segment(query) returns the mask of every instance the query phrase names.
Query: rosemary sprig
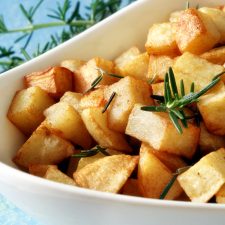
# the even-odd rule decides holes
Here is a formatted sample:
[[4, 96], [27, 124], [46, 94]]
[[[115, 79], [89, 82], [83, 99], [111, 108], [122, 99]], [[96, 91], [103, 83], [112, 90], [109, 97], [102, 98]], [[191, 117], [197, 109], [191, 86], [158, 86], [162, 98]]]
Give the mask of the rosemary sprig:
[[116, 92], [113, 92], [108, 101], [105, 105], [102, 111], [102, 113], [105, 113], [108, 108], [116, 95]]
[[97, 146], [91, 149], [87, 150], [81, 150], [81, 152], [77, 154], [74, 154], [70, 157], [77, 158], [81, 158], [93, 156], [99, 153], [100, 152], [107, 156], [109, 156], [109, 153], [105, 150], [107, 149], [102, 147], [98, 145]]
[[187, 167], [178, 168], [174, 174], [173, 175], [171, 179], [165, 187], [162, 192], [159, 198], [160, 199], [164, 199], [168, 193], [169, 191], [172, 187], [178, 176], [179, 175], [189, 169], [192, 166], [185, 166]]
[[164, 83], [164, 97], [155, 96], [153, 97], [160, 101], [160, 105], [158, 106], [145, 106], [141, 107], [141, 110], [147, 111], [160, 112], [167, 112], [172, 122], [179, 133], [182, 134], [183, 131], [181, 125], [179, 122], [180, 120], [184, 127], [187, 127], [187, 121], [183, 109], [192, 103], [194, 103], [198, 101], [200, 97], [213, 87], [220, 81], [220, 76], [225, 73], [224, 72], [219, 74], [215, 76], [211, 82], [204, 88], [198, 92], [194, 93], [194, 83], [191, 85], [189, 94], [185, 95], [184, 86], [183, 80], [181, 80], [180, 91], [181, 94], [178, 93], [178, 90], [174, 74], [172, 69], [171, 66], [165, 76]]

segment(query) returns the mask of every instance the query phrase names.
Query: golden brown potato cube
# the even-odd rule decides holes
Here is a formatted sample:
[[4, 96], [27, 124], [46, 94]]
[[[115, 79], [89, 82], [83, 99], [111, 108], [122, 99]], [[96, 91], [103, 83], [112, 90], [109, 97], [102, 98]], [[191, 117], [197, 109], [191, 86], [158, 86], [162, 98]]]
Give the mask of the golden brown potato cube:
[[[182, 56], [178, 57], [173, 67], [173, 69], [177, 83], [179, 89], [180, 85], [180, 81], [182, 78], [184, 82], [185, 90], [186, 94], [190, 92], [190, 88], [193, 81], [195, 85], [195, 92], [199, 91], [209, 84], [215, 76], [224, 71], [224, 67], [217, 65], [211, 63], [204, 59], [200, 57], [187, 52], [182, 55]], [[223, 74], [222, 79], [224, 79], [224, 75]]]
[[115, 70], [117, 71], [115, 72], [125, 77], [126, 76], [131, 76], [138, 79], [143, 80], [147, 80], [147, 74], [149, 61], [149, 57], [148, 53], [142, 53], [144, 54], [139, 54], [139, 55], [131, 59], [129, 57], [129, 61], [128, 61], [121, 66], [119, 67], [117, 66]]
[[157, 157], [164, 165], [174, 173], [175, 173], [177, 169], [184, 167], [188, 166], [187, 165], [179, 156], [165, 152], [156, 150], [154, 149], [149, 145], [145, 143], [142, 143], [141, 148], [147, 149]]
[[150, 112], [141, 110], [142, 105], [138, 104], [133, 108], [129, 118], [125, 133], [142, 141], [145, 142], [151, 146], [156, 150], [160, 151], [164, 151], [169, 153], [186, 157], [190, 158], [195, 154], [196, 148], [198, 144], [200, 132], [200, 128], [190, 123], [188, 124], [188, 128], [183, 128], [183, 133], [181, 134], [178, 132], [170, 119], [168, 114], [163, 112]]
[[132, 109], [136, 103], [151, 105], [154, 105], [153, 99], [150, 97], [152, 93], [150, 85], [147, 82], [139, 80], [136, 79], [128, 76], [122, 79], [114, 84], [111, 85], [105, 89], [105, 99], [110, 99], [110, 96], [115, 92], [116, 94], [108, 109], [107, 108], [108, 114], [108, 125], [110, 129], [123, 133], [125, 132], [125, 130], [128, 120], [129, 115]]
[[202, 54], [201, 57], [202, 58], [207, 60], [212, 63], [222, 65], [225, 63], [225, 47], [223, 46], [221, 47], [215, 48], [209, 51]]
[[83, 147], [84, 148], [88, 149], [91, 147], [92, 143], [92, 139], [85, 126], [83, 122], [79, 113], [70, 105], [64, 102], [60, 102], [55, 104], [49, 108], [45, 110], [44, 115], [46, 116], [46, 120], [44, 121], [45, 125], [51, 132], [55, 133], [59, 136]]
[[221, 44], [224, 44], [225, 42], [225, 12], [219, 9], [206, 7], [203, 7], [199, 9], [199, 11], [207, 15], [211, 18], [215, 25], [221, 36], [220, 41]]
[[101, 107], [105, 105], [106, 103], [106, 101], [104, 97], [104, 87], [101, 87], [97, 89], [86, 94], [81, 98], [79, 106], [81, 110], [92, 107]]
[[[138, 183], [141, 194], [145, 197], [152, 198], [159, 198], [168, 183], [169, 183], [173, 176], [172, 172], [153, 154], [149, 149], [142, 145], [141, 149], [140, 150], [140, 157], [138, 167]], [[174, 199], [178, 197], [182, 192], [182, 190], [180, 186], [176, 180], [175, 182], [165, 197], [165, 199]]]
[[103, 108], [101, 107], [97, 107], [95, 108], [94, 107], [90, 108], [84, 109], [81, 115], [84, 122], [89, 132], [94, 139], [100, 146], [113, 149], [124, 152], [128, 152], [132, 151], [126, 140], [124, 135], [118, 132], [109, 129], [107, 123], [108, 117], [107, 112], [103, 113], [102, 112]]
[[80, 101], [83, 95], [81, 93], [71, 92], [65, 92], [65, 94], [60, 98], [60, 102], [65, 102], [72, 106], [77, 112], [81, 113], [80, 105]]
[[178, 176], [178, 180], [181, 186], [189, 197], [193, 202], [206, 202], [212, 198], [219, 190], [225, 182], [225, 149], [220, 149], [210, 153], [202, 158], [193, 166], [182, 174]]
[[[99, 57], [95, 57], [87, 62], [87, 63], [80, 68], [80, 75], [76, 82], [77, 82], [77, 86], [76, 91], [82, 93], [86, 92], [87, 90], [91, 88], [91, 84], [92, 84], [94, 80], [100, 76], [100, 74], [97, 68], [100, 68], [104, 70], [109, 73], [112, 73], [113, 71], [114, 66], [113, 62]], [[99, 83], [102, 85], [108, 85], [113, 83], [118, 80], [117, 79], [108, 75], [103, 75], [103, 78], [101, 82]]]
[[54, 101], [45, 91], [38, 87], [32, 87], [16, 92], [11, 104], [7, 115], [9, 120], [26, 135], [30, 135], [41, 123], [44, 119], [43, 111], [54, 103]]
[[223, 85], [220, 89], [215, 92], [202, 96], [199, 102], [198, 103], [198, 107], [206, 127], [212, 133], [218, 135], [225, 135], [225, 122], [224, 118], [225, 114], [225, 103], [224, 105], [225, 99], [225, 86]]
[[137, 179], [129, 178], [126, 182], [122, 188], [121, 193], [121, 194], [133, 196], [137, 196], [141, 197], [142, 196], [139, 189], [138, 185], [138, 181]]
[[73, 87], [73, 73], [69, 70], [63, 67], [51, 67], [47, 69], [47, 70], [39, 72], [34, 72], [24, 77], [24, 80], [26, 87], [37, 86], [41, 88], [47, 92], [51, 96], [56, 98], [60, 98], [66, 91], [72, 91]]
[[152, 89], [153, 96], [154, 95], [159, 95], [164, 96], [164, 82], [159, 82], [161, 83], [156, 83], [151, 85]]
[[164, 81], [165, 74], [168, 72], [169, 68], [173, 66], [175, 60], [169, 56], [161, 55], [160, 56], [154, 55], [150, 55], [150, 58], [149, 62], [147, 78], [148, 80], [152, 80], [155, 82]]
[[104, 157], [92, 163], [87, 165], [78, 171], [74, 173], [74, 179], [78, 186], [95, 190], [107, 192], [118, 193], [132, 173], [136, 166], [138, 162], [139, 157], [137, 156], [124, 155], [120, 154], [122, 155], [117, 155]]
[[194, 54], [200, 54], [213, 48], [220, 40], [220, 34], [212, 20], [209, 16], [201, 12], [197, 11], [197, 9], [191, 8], [182, 12], [175, 22], [172, 23], [172, 29], [178, 46], [181, 52], [190, 52]]
[[47, 128], [42, 125], [40, 125], [34, 132], [31, 136], [22, 146], [17, 152], [13, 160], [15, 164], [26, 169], [31, 165], [36, 164], [44, 164], [49, 165], [53, 164], [54, 165], [59, 163], [66, 158], [73, 154], [74, 148], [72, 144], [65, 140], [51, 133], [50, 132]]
[[201, 131], [200, 135], [199, 146], [201, 151], [204, 155], [216, 150], [220, 148], [225, 147], [225, 137], [223, 136], [213, 135], [215, 134], [210, 133], [207, 129], [204, 123], [202, 121], [200, 125]]
[[48, 165], [34, 164], [35, 165], [30, 165], [29, 168], [29, 173], [36, 176], [43, 177], [44, 177], [44, 174], [45, 176], [47, 169], [48, 171], [48, 168], [52, 167], [57, 169], [57, 165]]
[[224, 184], [216, 194], [216, 202], [221, 204], [225, 204], [225, 186]]
[[49, 167], [46, 172], [44, 176], [44, 178], [45, 178], [49, 180], [65, 184], [70, 185], [72, 185], [76, 186], [76, 184], [74, 180], [62, 172], [58, 169], [53, 167]]
[[166, 23], [153, 24], [149, 30], [148, 34], [147, 41], [145, 44], [146, 51], [150, 54], [163, 55], [171, 55], [175, 56], [179, 54], [179, 52], [175, 38], [174, 33], [173, 35], [171, 24], [168, 22]]

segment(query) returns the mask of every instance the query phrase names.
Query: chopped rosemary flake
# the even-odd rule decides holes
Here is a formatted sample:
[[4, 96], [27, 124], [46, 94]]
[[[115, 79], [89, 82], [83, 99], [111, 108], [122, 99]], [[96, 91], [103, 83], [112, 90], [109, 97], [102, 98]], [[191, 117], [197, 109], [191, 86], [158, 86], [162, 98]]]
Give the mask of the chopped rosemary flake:
[[116, 92], [113, 92], [108, 101], [104, 107], [102, 111], [102, 113], [105, 113], [112, 101], [116, 95]]

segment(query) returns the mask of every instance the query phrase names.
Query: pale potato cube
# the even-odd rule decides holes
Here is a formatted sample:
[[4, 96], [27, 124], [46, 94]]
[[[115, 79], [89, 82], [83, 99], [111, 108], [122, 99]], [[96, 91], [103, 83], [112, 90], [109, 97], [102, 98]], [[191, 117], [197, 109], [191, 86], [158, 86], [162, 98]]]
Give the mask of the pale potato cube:
[[81, 110], [83, 110], [87, 108], [94, 107], [103, 107], [106, 103], [107, 102], [104, 97], [104, 93], [105, 87], [101, 87], [97, 89], [86, 94], [81, 98], [79, 106]]
[[203, 13], [204, 13], [210, 17], [216, 26], [217, 30], [219, 31], [221, 36], [220, 41], [221, 44], [225, 44], [225, 12], [219, 9], [206, 7], [203, 7], [198, 10]]
[[179, 54], [179, 52], [175, 38], [174, 33], [173, 35], [171, 24], [169, 22], [165, 23], [153, 24], [149, 30], [147, 40], [145, 44], [146, 51], [150, 54], [163, 55], [175, 55], [175, 56]]
[[[144, 197], [153, 198], [159, 198], [168, 183], [169, 183], [173, 176], [172, 172], [147, 148], [142, 145], [141, 149], [140, 150], [140, 157], [138, 167], [138, 180], [139, 188], [141, 193]], [[178, 197], [182, 192], [182, 190], [180, 186], [176, 180], [175, 182], [165, 197], [165, 199], [174, 199]]]
[[137, 196], [142, 197], [141, 193], [140, 193], [138, 185], [138, 181], [137, 179], [129, 178], [126, 182], [122, 188], [121, 193], [121, 194], [133, 196]]
[[147, 82], [139, 80], [136, 79], [128, 76], [122, 79], [114, 84], [111, 85], [105, 89], [105, 99], [109, 99], [113, 92], [117, 93], [116, 94], [113, 100], [107, 110], [108, 112], [108, 125], [110, 129], [123, 133], [125, 132], [125, 130], [128, 120], [129, 115], [131, 111], [136, 103], [151, 105], [154, 105], [154, 103], [151, 97], [150, 97], [152, 93], [150, 85]]
[[30, 165], [29, 168], [29, 173], [36, 176], [43, 177], [45, 177], [43, 176], [47, 173], [46, 172], [50, 167], [57, 168], [57, 165], [48, 165], [34, 164], [35, 165]]
[[63, 67], [57, 67], [51, 67], [47, 69], [44, 71], [38, 72], [34, 72], [24, 77], [24, 80], [26, 87], [37, 86], [41, 88], [47, 92], [51, 96], [56, 98], [60, 98], [66, 91], [72, 91], [73, 89], [73, 73], [69, 70]]
[[205, 125], [210, 132], [217, 135], [225, 135], [225, 122], [224, 118], [225, 114], [225, 87], [223, 83], [223, 86], [218, 90], [216, 92], [210, 93], [204, 96], [202, 96], [200, 100], [197, 104]]
[[35, 164], [47, 164], [45, 165], [57, 164], [59, 163], [66, 158], [73, 154], [74, 148], [72, 144], [65, 140], [51, 133], [50, 132], [47, 128], [42, 125], [40, 125], [34, 132], [31, 136], [22, 146], [17, 152], [14, 158], [13, 159], [14, 163], [23, 168], [28, 169], [29, 166]]
[[[98, 72], [97, 68], [100, 68], [104, 70], [109, 73], [112, 73], [114, 68], [114, 64], [113, 62], [99, 57], [95, 57], [87, 62], [87, 63], [80, 68], [80, 74], [76, 82], [77, 82], [76, 91], [81, 93], [85, 93], [87, 90], [91, 88], [91, 84], [100, 76], [99, 70]], [[114, 83], [118, 79], [107, 75], [104, 75], [102, 81], [99, 83], [102, 85], [108, 85]]]
[[76, 186], [76, 184], [74, 180], [62, 172], [58, 169], [53, 167], [49, 167], [46, 172], [44, 176], [44, 178], [49, 180], [64, 184]]
[[120, 154], [122, 155], [117, 155], [104, 157], [92, 163], [87, 165], [78, 171], [74, 173], [74, 179], [78, 186], [82, 187], [96, 190], [101, 191], [114, 193], [118, 193], [132, 173], [136, 166], [138, 162], [139, 157], [137, 156], [124, 155]]
[[184, 167], [188, 166], [187, 165], [179, 156], [165, 152], [156, 150], [149, 145], [145, 143], [142, 143], [141, 148], [147, 149], [157, 157], [164, 165], [174, 173], [178, 170], [177, 169]]
[[181, 186], [189, 197], [193, 202], [206, 202], [212, 198], [219, 190], [225, 182], [225, 149], [220, 149], [216, 151], [211, 153], [201, 158], [202, 159], [185, 172], [178, 176], [178, 180]]
[[154, 55], [150, 55], [149, 65], [148, 68], [147, 79], [150, 80], [154, 80], [154, 82], [164, 81], [165, 74], [168, 72], [169, 68], [173, 66], [175, 60], [169, 56], [161, 55], [160, 56]]
[[200, 54], [213, 48], [220, 40], [220, 34], [212, 20], [209, 16], [201, 12], [197, 11], [197, 9], [191, 8], [182, 12], [176, 20], [172, 24], [172, 29], [178, 46], [181, 52], [190, 52], [194, 54]]
[[44, 119], [43, 111], [50, 106], [54, 104], [54, 101], [45, 91], [38, 87], [31, 87], [26, 89], [16, 92], [9, 109], [7, 116], [10, 121], [26, 135], [30, 135], [40, 124]]
[[82, 120], [80, 115], [72, 106], [65, 102], [59, 102], [49, 108], [45, 110], [44, 115], [46, 116], [46, 120], [44, 122], [45, 126], [52, 132], [57, 134], [63, 138], [68, 140], [83, 147], [84, 148], [88, 149], [91, 147], [92, 143], [92, 139], [85, 126]]
[[109, 129], [107, 123], [108, 117], [107, 112], [103, 113], [102, 112], [103, 108], [101, 107], [95, 108], [94, 107], [90, 108], [84, 109], [81, 115], [84, 122], [89, 132], [97, 143], [101, 146], [103, 147], [110, 148], [120, 151], [125, 152], [129, 152], [132, 150], [131, 149], [126, 140], [124, 135], [118, 132]]
[[77, 112], [81, 113], [80, 105], [80, 101], [83, 96], [81, 93], [71, 92], [67, 92], [60, 98], [60, 102], [65, 102], [72, 106]]
[[171, 23], [178, 22], [179, 21], [179, 17], [182, 15], [183, 11], [184, 10], [180, 11], [175, 11], [170, 14], [169, 21]]
[[216, 202], [221, 204], [225, 204], [225, 186], [224, 184], [216, 194]]
[[116, 66], [115, 72], [123, 76], [131, 76], [138, 79], [143, 80], [147, 80], [147, 74], [149, 61], [149, 57], [148, 53], [142, 53], [144, 54], [140, 54], [132, 59], [123, 64], [123, 66], [117, 67]]
[[207, 60], [212, 63], [222, 65], [225, 63], [225, 47], [223, 46], [221, 47], [215, 48], [207, 52], [203, 53], [200, 57]]
[[[187, 52], [188, 53], [185, 53], [177, 59], [173, 67], [173, 69], [177, 83], [178, 89], [180, 89], [180, 80], [182, 80], [183, 78], [185, 89], [186, 94], [190, 92], [190, 88], [193, 81], [195, 85], [195, 92], [199, 91], [209, 84], [215, 76], [224, 71], [224, 67], [217, 65], [211, 63], [204, 59], [200, 58], [200, 57]], [[220, 78], [224, 79], [224, 75]]]
[[191, 158], [194, 154], [196, 150], [198, 144], [200, 132], [200, 128], [190, 123], [188, 124], [188, 128], [183, 128], [183, 133], [181, 134], [178, 132], [170, 119], [168, 114], [163, 112], [150, 112], [141, 110], [142, 105], [138, 104], [133, 108], [129, 118], [125, 133], [142, 141], [145, 142], [151, 146], [156, 150], [160, 151], [164, 151], [169, 153], [186, 157]]
[[164, 96], [164, 82], [159, 82], [161, 83], [156, 83], [151, 85], [152, 89], [152, 91], [153, 95], [157, 95]]
[[201, 131], [200, 135], [199, 146], [201, 151], [204, 155], [208, 153], [216, 150], [220, 148], [225, 147], [225, 137], [223, 136], [221, 136], [215, 135], [209, 132], [206, 127], [204, 123], [202, 121], [200, 125]]

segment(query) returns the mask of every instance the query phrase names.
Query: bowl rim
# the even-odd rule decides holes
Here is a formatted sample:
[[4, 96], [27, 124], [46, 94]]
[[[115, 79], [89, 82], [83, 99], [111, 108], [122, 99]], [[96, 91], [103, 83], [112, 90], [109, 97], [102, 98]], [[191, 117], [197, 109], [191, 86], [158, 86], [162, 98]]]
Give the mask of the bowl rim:
[[[110, 193], [87, 189], [75, 186], [68, 185], [44, 179], [30, 174], [10, 166], [5, 163], [0, 161], [0, 174], [3, 174], [3, 180], [0, 175], [0, 181], [3, 182], [4, 174], [9, 177], [11, 181], [19, 180], [26, 184], [30, 183], [43, 188], [66, 192], [69, 194], [76, 195], [80, 197], [86, 197], [97, 200], [106, 201], [111, 201], [119, 203], [146, 206], [155, 206], [165, 208], [171, 207], [179, 209], [185, 208], [186, 209], [202, 209], [200, 210], [208, 209], [225, 210], [225, 204], [205, 203], [188, 202], [182, 201], [166, 200], [154, 199], [142, 197], [131, 196], [119, 194]], [[75, 41], [81, 39], [88, 34], [98, 27], [101, 26], [111, 20], [111, 17], [118, 17], [123, 14], [125, 10], [131, 10], [137, 6], [143, 4], [143, 2], [147, 2], [149, 0], [139, 0], [120, 10], [107, 18], [78, 35], [63, 43], [43, 54], [26, 62], [19, 66], [12, 69], [1, 74], [0, 79], [5, 79], [6, 76], [12, 76], [17, 72], [15, 71], [24, 70], [31, 65], [29, 64], [37, 63], [41, 60], [55, 53], [55, 51], [62, 49], [66, 47]], [[13, 185], [12, 182], [8, 182], [8, 185]]]

